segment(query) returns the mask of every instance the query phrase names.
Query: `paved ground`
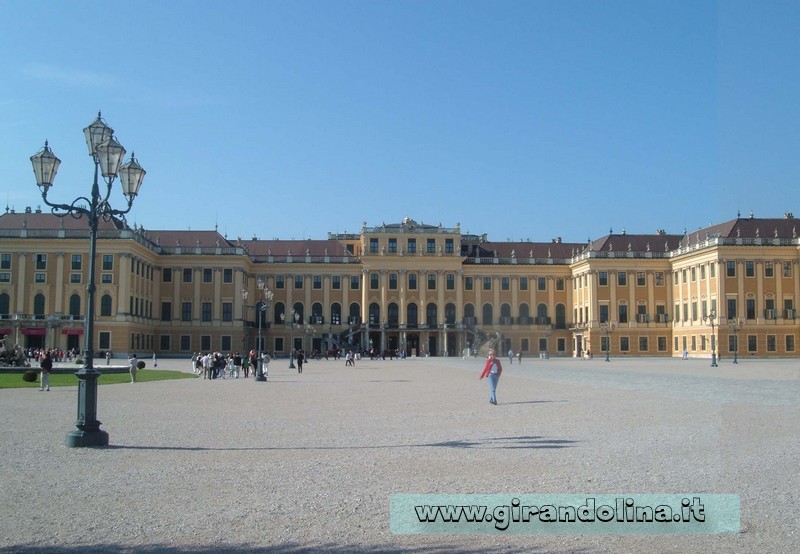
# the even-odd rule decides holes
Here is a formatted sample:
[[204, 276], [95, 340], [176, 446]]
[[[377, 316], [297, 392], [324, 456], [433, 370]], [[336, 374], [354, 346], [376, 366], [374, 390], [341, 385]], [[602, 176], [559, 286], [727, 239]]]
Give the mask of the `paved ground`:
[[[711, 369], [708, 360], [571, 359], [529, 360], [506, 367], [498, 392], [499, 406], [488, 405], [488, 384], [477, 380], [482, 360], [433, 359], [363, 362], [346, 369], [343, 361], [313, 361], [300, 376], [281, 359], [271, 363], [269, 382], [200, 379], [100, 386], [99, 417], [113, 445], [102, 449], [66, 449], [64, 439], [76, 416], [76, 387], [57, 388], [49, 393], [26, 389], [0, 390], [4, 422], [0, 430], [0, 551], [29, 553], [84, 552], [453, 552], [626, 552], [630, 551], [789, 552], [800, 542], [797, 508], [800, 492], [800, 360], [723, 362]], [[389, 496], [398, 493], [629, 493], [697, 493], [733, 493], [741, 496], [742, 533], [716, 536], [584, 536], [480, 535], [418, 536], [392, 535], [389, 529]], [[188, 369], [189, 361], [159, 360], [159, 369]]]

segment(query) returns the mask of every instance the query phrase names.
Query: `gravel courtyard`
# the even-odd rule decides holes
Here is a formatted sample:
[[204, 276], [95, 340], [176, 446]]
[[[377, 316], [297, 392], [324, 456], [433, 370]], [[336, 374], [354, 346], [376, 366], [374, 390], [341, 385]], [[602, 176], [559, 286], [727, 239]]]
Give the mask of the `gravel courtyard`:
[[[800, 361], [721, 360], [719, 368], [709, 368], [709, 360], [641, 359], [592, 360], [530, 359], [505, 367], [498, 389], [498, 407], [488, 404], [488, 382], [478, 381], [481, 359], [431, 358], [426, 359], [359, 361], [353, 369], [338, 361], [310, 361], [301, 375], [287, 368], [288, 360], [274, 360], [266, 384], [242, 379], [197, 379], [100, 386], [98, 416], [112, 443], [108, 448], [67, 449], [63, 443], [76, 417], [77, 387], [0, 390], [4, 423], [0, 432], [0, 552], [43, 553], [128, 552], [206, 553], [313, 552], [686, 552], [790, 552], [800, 543], [798, 508], [800, 501]], [[392, 535], [389, 525], [389, 498], [397, 493], [486, 494], [585, 494], [726, 493], [741, 497], [741, 533], [725, 535]], [[159, 360], [159, 369], [189, 370], [189, 360]]]

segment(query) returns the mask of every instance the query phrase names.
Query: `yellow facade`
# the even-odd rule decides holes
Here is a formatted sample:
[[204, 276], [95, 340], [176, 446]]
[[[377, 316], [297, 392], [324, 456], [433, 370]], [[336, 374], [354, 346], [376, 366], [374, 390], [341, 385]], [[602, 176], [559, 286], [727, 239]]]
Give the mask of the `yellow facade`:
[[[795, 315], [800, 293], [798, 242], [794, 218], [789, 214], [780, 219], [739, 218], [683, 235], [612, 233], [589, 243], [539, 242], [490, 242], [486, 236], [462, 234], [460, 228], [426, 225], [407, 218], [399, 223], [362, 228], [360, 234], [330, 235], [325, 240], [228, 240], [215, 231], [133, 230], [120, 221], [104, 222], [98, 234], [95, 350], [185, 356], [202, 350], [245, 351], [258, 347], [259, 318], [264, 349], [286, 356], [292, 349], [327, 350], [335, 347], [419, 354], [459, 356], [493, 345], [502, 352], [521, 352], [524, 357], [598, 355], [608, 350], [614, 356], [711, 356], [712, 349], [722, 356], [796, 356], [797, 322]], [[88, 232], [85, 221], [29, 211], [0, 215], [0, 332], [19, 345], [82, 349], [88, 278]], [[261, 310], [267, 288], [272, 294], [268, 308]]]

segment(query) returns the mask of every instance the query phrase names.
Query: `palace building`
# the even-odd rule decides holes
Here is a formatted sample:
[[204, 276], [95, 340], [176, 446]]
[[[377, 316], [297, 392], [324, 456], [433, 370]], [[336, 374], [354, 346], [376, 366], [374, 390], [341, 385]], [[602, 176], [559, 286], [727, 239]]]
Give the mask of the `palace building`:
[[[282, 356], [293, 350], [374, 349], [381, 351], [405, 350], [408, 355], [459, 356], [495, 345], [502, 354], [511, 349], [524, 357], [598, 355], [607, 351], [614, 356], [727, 356], [796, 357], [796, 306], [800, 298], [800, 246], [794, 217], [788, 213], [781, 218], [738, 218], [688, 233], [629, 234], [624, 231], [581, 243], [565, 243], [559, 238], [546, 242], [493, 242], [485, 235], [462, 234], [460, 226], [429, 225], [406, 218], [397, 224], [363, 225], [359, 234], [331, 234], [320, 240], [230, 240], [213, 230], [153, 230], [128, 227], [124, 220], [101, 222], [97, 240], [96, 279], [95, 349], [100, 352], [154, 352], [161, 356], [189, 356], [196, 351], [246, 351], [259, 347]], [[28, 210], [0, 215], [0, 335], [24, 347], [82, 348], [89, 271], [87, 221]]]

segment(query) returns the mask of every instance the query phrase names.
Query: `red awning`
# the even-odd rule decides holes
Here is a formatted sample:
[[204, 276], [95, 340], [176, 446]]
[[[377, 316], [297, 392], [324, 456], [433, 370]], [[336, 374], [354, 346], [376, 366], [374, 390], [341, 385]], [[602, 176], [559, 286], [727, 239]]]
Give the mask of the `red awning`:
[[83, 329], [64, 329], [62, 330], [62, 334], [69, 335], [80, 335], [84, 333]]
[[22, 330], [22, 334], [25, 335], [37, 335], [42, 336], [46, 335], [46, 329], [44, 328], [25, 328], [23, 329]]
[[0, 335], [11, 335], [13, 332], [13, 330], [8, 328], [3, 328], [1, 329], [0, 330]]

